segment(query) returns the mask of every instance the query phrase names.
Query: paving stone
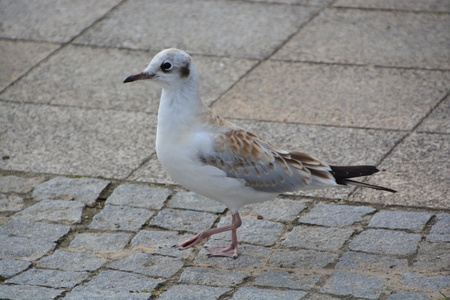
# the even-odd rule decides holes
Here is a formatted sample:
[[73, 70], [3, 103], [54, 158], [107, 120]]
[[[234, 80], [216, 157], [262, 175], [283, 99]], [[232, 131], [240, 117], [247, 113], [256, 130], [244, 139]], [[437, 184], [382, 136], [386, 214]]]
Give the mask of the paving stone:
[[146, 209], [136, 208], [124, 206], [105, 205], [104, 209], [99, 213], [94, 216], [93, 220], [89, 226], [87, 226], [91, 229], [110, 230], [119, 230], [136, 231], [140, 229], [144, 224], [154, 213]]
[[57, 249], [53, 255], [46, 257], [42, 259], [37, 263], [37, 267], [42, 268], [57, 269], [71, 271], [95, 271], [108, 261], [107, 260], [100, 258], [93, 254], [76, 252], [73, 252]]
[[426, 294], [411, 292], [398, 292], [396, 293], [391, 295], [386, 299], [389, 300], [431, 300], [433, 299]]
[[362, 274], [343, 272], [336, 272], [332, 277], [328, 279], [324, 287], [320, 291], [325, 293], [329, 293], [337, 295], [359, 297], [357, 298], [378, 299], [380, 295], [387, 283], [385, 280], [379, 278], [371, 277]]
[[341, 205], [323, 204], [319, 204], [314, 206], [312, 210], [306, 215], [301, 217], [299, 221], [300, 223], [304, 223], [317, 225], [330, 226], [347, 226], [363, 220], [363, 216], [372, 212], [376, 210], [372, 207], [366, 206], [351, 206]]
[[0, 235], [0, 257], [3, 259], [19, 259], [23, 260], [32, 261], [37, 259], [43, 256], [48, 252], [54, 248], [56, 244], [51, 242], [40, 240], [36, 240], [20, 237], [13, 237], [6, 235]]
[[[324, 11], [284, 45], [275, 57], [283, 59], [323, 62], [348, 63], [408, 67], [450, 69], [448, 58], [447, 38], [444, 33], [449, 29], [449, 16], [445, 14], [421, 14], [401, 12], [343, 9], [329, 9]], [[358, 35], [358, 39], [353, 38]]]
[[409, 10], [421, 12], [425, 11], [434, 12], [450, 12], [450, 5], [447, 1], [435, 0], [422, 1], [418, 0], [409, 0], [405, 1], [393, 0], [381, 0], [376, 1], [354, 0], [337, 0], [332, 6], [341, 7], [366, 8], [383, 9], [396, 10], [394, 9], [405, 10]]
[[179, 282], [182, 283], [192, 284], [207, 285], [222, 286], [229, 287], [234, 286], [241, 283], [244, 279], [248, 278], [248, 274], [234, 270], [224, 270], [209, 268], [200, 268], [190, 267], [183, 270], [183, 272], [180, 277]]
[[216, 201], [207, 198], [192, 192], [188, 192], [180, 191], [175, 194], [168, 203], [168, 207], [179, 208], [194, 210], [199, 211], [203, 211], [217, 213], [222, 213], [226, 210], [226, 206]]
[[336, 269], [359, 270], [369, 270], [374, 271], [379, 270], [380, 272], [393, 271], [405, 271], [408, 267], [408, 261], [405, 259], [398, 259], [393, 257], [387, 256], [379, 256], [370, 254], [355, 252], [350, 251], [343, 254], [340, 260], [335, 267]]
[[347, 240], [353, 233], [353, 229], [330, 228], [314, 227], [298, 226], [294, 227], [285, 240], [282, 244], [283, 246], [292, 247], [297, 247], [318, 250], [336, 250], [342, 247]]
[[419, 249], [413, 266], [419, 270], [447, 271], [450, 270], [450, 243], [437, 243], [433, 242], [431, 243], [427, 242], [419, 243]]
[[37, 177], [30, 177], [6, 176], [0, 177], [0, 193], [27, 193], [31, 191], [36, 186], [45, 180], [45, 177], [41, 176]]
[[435, 223], [432, 227], [430, 233], [427, 237], [428, 242], [429, 241], [448, 242], [450, 241], [450, 214], [446, 214], [442, 213], [444, 214], [438, 214], [436, 217]]
[[292, 289], [309, 290], [314, 287], [319, 280], [321, 276], [313, 275], [305, 275], [307, 276], [299, 275], [294, 275], [286, 272], [273, 270], [267, 270], [269, 271], [264, 271], [255, 279], [254, 283], [259, 286], [263, 286], [276, 287], [280, 288], [282, 287]]
[[413, 234], [397, 231], [386, 230], [380, 229], [381, 230], [370, 229], [363, 232], [356, 236], [349, 246], [350, 250], [381, 254], [400, 255], [408, 255], [413, 253], [416, 251], [418, 244], [421, 239], [421, 236], [417, 234]]
[[0, 234], [25, 237], [32, 239], [39, 239], [51, 242], [55, 242], [65, 235], [70, 231], [70, 227], [65, 225], [44, 223], [25, 220], [11, 220], [0, 227]]
[[217, 216], [209, 213], [170, 209], [163, 209], [150, 221], [150, 225], [175, 230], [183, 230], [197, 233], [200, 231], [209, 229], [213, 224], [217, 218]]
[[[106, 13], [110, 9], [120, 2], [116, 0], [110, 0], [99, 3], [99, 2], [90, 0], [82, 4], [76, 2], [68, 1], [55, 2], [51, 1], [30, 2], [26, 1], [7, 1], [2, 3], [0, 11], [3, 25], [0, 31], [0, 36], [15, 39], [41, 40], [45, 40], [57, 42], [67, 42], [77, 35], [84, 29]], [[17, 25], [17, 19], [24, 20]]]
[[184, 258], [188, 257], [192, 252], [194, 248], [189, 249], [181, 251], [173, 247], [173, 246], [178, 244], [192, 237], [192, 234], [180, 234], [177, 232], [171, 231], [149, 230], [142, 230], [131, 240], [131, 246], [135, 249], [140, 251], [154, 253], [169, 256]]
[[269, 260], [269, 264], [284, 268], [316, 269], [320, 269], [334, 262], [338, 257], [338, 255], [333, 253], [316, 251], [314, 250], [298, 250], [294, 251], [290, 250], [276, 250]]
[[306, 204], [302, 202], [298, 201], [277, 198], [275, 200], [262, 203], [257, 203], [244, 206], [239, 212], [242, 217], [248, 217], [257, 218], [258, 216], [262, 216], [264, 220], [279, 221], [294, 221], [302, 211], [306, 208]]
[[161, 209], [163, 206], [165, 201], [169, 196], [172, 192], [168, 189], [164, 188], [156, 188], [143, 185], [133, 184], [123, 184], [118, 186], [106, 201], [106, 204], [110, 204], [123, 206], [127, 206], [151, 209]]
[[197, 285], [177, 285], [170, 288], [166, 292], [162, 293], [158, 299], [164, 300], [166, 299], [173, 300], [177, 300], [181, 299], [185, 300], [208, 299], [216, 299], [225, 293], [232, 289], [220, 287], [213, 287]]
[[29, 207], [24, 210], [17, 213], [12, 217], [16, 219], [35, 221], [47, 221], [62, 222], [70, 224], [76, 224], [81, 223], [82, 209], [83, 211], [84, 205], [77, 201], [53, 200], [44, 200], [40, 202]]
[[232, 300], [276, 300], [280, 299], [291, 300], [295, 300], [302, 299], [307, 293], [302, 291], [286, 290], [278, 290], [264, 289], [252, 287], [240, 287], [233, 295]]
[[96, 252], [103, 251], [117, 251], [121, 250], [126, 246], [132, 235], [128, 233], [83, 233], [78, 235], [74, 238], [70, 244], [70, 248], [82, 251]]
[[400, 280], [400, 283], [407, 286], [413, 287], [417, 289], [427, 289], [433, 291], [437, 291], [445, 289], [450, 287], [450, 275], [445, 276], [441, 276], [423, 277], [419, 275], [412, 272], [406, 272]]
[[31, 269], [14, 277], [4, 282], [7, 283], [12, 283], [24, 285], [34, 285], [45, 286], [55, 288], [71, 288], [79, 283], [89, 277], [89, 273], [85, 272], [80, 272], [64, 271], [44, 269]]
[[433, 215], [429, 213], [414, 212], [394, 211], [383, 211], [375, 214], [370, 221], [369, 226], [371, 227], [375, 227], [395, 229], [422, 230]]
[[444, 101], [425, 119], [417, 129], [418, 132], [424, 132], [443, 133], [450, 134], [450, 118], [449, 120], [450, 112], [450, 98], [448, 97], [446, 101]]
[[[85, 109], [76, 107], [76, 103], [68, 106], [25, 104], [10, 102], [3, 102], [0, 112], [0, 126], [3, 132], [0, 141], [0, 155], [10, 155], [9, 160], [0, 160], [0, 168], [7, 170], [42, 173], [64, 174], [121, 179], [125, 179], [149, 157], [155, 150], [148, 145], [154, 145], [156, 126], [156, 115], [151, 115], [141, 112], [124, 111], [101, 109]], [[56, 83], [50, 79], [51, 85], [61, 85], [63, 81], [59, 78]], [[78, 92], [84, 88], [76, 89], [72, 86], [66, 86], [65, 90], [74, 90]], [[78, 69], [79, 65], [75, 65], [71, 70]], [[92, 95], [87, 95], [85, 99], [91, 99]], [[41, 73], [40, 77], [45, 77], [45, 73]], [[52, 77], [54, 73], [46, 75]], [[114, 124], [113, 131], [110, 124]]]
[[327, 295], [321, 294], [319, 294], [314, 293], [314, 294], [309, 293], [309, 297], [308, 300], [337, 300], [341, 298], [338, 298]]
[[2, 298], [7, 299], [28, 299], [43, 300], [54, 299], [63, 293], [66, 290], [60, 289], [56, 289], [44, 287], [37, 286], [23, 285], [0, 285], [0, 294]]
[[83, 285], [75, 287], [64, 299], [68, 299], [72, 300], [79, 299], [101, 300], [106, 299], [149, 299], [151, 296], [151, 291], [157, 287], [163, 281], [159, 279], [154, 279], [143, 275], [117, 271], [111, 271], [107, 270], [102, 272], [91, 280]]
[[19, 211], [23, 209], [25, 205], [24, 200], [24, 199], [16, 195], [9, 195], [1, 194], [0, 192], [0, 212], [17, 211]]
[[[102, 45], [107, 46], [157, 50], [167, 48], [168, 45], [196, 53], [230, 56], [262, 58], [269, 55], [303, 24], [309, 20], [319, 8], [276, 5], [264, 3], [246, 3], [195, 1], [160, 1], [141, 1], [126, 3], [91, 28], [74, 42], [78, 43]], [[148, 11], [159, 11], [159, 14], [152, 15], [152, 21], [159, 25], [160, 31], [150, 34], [147, 27], [139, 23], [123, 32], [121, 24], [131, 24], [137, 19], [145, 19]], [[119, 28], [113, 32], [106, 30], [109, 28]], [[175, 32], [168, 29], [172, 27], [179, 28]], [[194, 33], [202, 32], [201, 36]]]
[[130, 271], [150, 276], [167, 278], [173, 276], [177, 272], [183, 267], [183, 262], [178, 258], [173, 258], [161, 256], [145, 253], [135, 253], [120, 260], [112, 262], [107, 266], [110, 268], [123, 271]]
[[[239, 258], [235, 259], [223, 257], [219, 257], [209, 258], [207, 255], [210, 253], [203, 247], [195, 259], [195, 263], [200, 264], [203, 266], [219, 267], [232, 268], [236, 269], [241, 268], [262, 268], [265, 264], [264, 262], [271, 253], [271, 251], [265, 247], [243, 244], [238, 245], [239, 254]], [[227, 245], [227, 243], [223, 241], [217, 240], [210, 240], [204, 245]]]
[[1, 260], [0, 258], [0, 277], [7, 278], [9, 278], [23, 271], [28, 268], [31, 264], [30, 262], [13, 259], [3, 258], [3, 256]]
[[[256, 244], [267, 246], [271, 246], [275, 244], [281, 236], [285, 229], [283, 224], [275, 222], [263, 220], [259, 220], [243, 219], [241, 227], [237, 231], [239, 241], [247, 243]], [[231, 240], [231, 235], [229, 231], [223, 233], [217, 234], [212, 236], [212, 240], [213, 239]], [[217, 227], [221, 227], [228, 226], [231, 222], [231, 217], [222, 217]]]
[[71, 200], [75, 200], [92, 207], [100, 194], [110, 182], [104, 180], [89, 178], [75, 178], [75, 179], [63, 177], [56, 177], [37, 186], [31, 196], [36, 200], [49, 200], [54, 199]]

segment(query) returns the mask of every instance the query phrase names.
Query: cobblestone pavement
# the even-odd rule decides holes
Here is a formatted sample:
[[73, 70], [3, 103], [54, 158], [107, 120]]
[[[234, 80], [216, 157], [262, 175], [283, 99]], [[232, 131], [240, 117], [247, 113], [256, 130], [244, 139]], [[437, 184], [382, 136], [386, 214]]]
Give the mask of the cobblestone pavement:
[[[371, 299], [445, 299], [450, 293], [450, 0], [373, 1], [349, 0], [186, 1], [182, 0], [125, 1], [119, 0], [54, 1], [0, 0], [0, 262], [0, 299]], [[167, 47], [179, 47], [192, 54], [200, 70], [202, 99], [221, 114], [282, 147], [310, 153], [334, 164], [376, 164], [382, 171], [368, 179], [369, 183], [384, 185], [400, 191], [396, 194], [349, 188], [280, 195], [276, 200], [242, 208], [243, 226], [237, 231], [241, 242], [239, 259], [208, 258], [202, 245], [182, 252], [170, 247], [197, 232], [229, 223], [230, 217], [226, 207], [185, 190], [170, 180], [158, 164], [154, 147], [159, 88], [151, 84], [122, 85], [123, 78], [145, 68], [154, 54]], [[215, 235], [207, 244], [226, 244], [230, 235]]]

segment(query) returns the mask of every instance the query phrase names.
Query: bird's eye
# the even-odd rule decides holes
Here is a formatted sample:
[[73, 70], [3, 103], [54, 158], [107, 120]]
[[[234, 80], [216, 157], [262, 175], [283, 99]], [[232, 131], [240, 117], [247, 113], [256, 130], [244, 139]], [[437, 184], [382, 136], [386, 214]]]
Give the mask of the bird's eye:
[[161, 65], [162, 72], [163, 71], [167, 71], [171, 70], [173, 66], [172, 65], [170, 62], [163, 62]]

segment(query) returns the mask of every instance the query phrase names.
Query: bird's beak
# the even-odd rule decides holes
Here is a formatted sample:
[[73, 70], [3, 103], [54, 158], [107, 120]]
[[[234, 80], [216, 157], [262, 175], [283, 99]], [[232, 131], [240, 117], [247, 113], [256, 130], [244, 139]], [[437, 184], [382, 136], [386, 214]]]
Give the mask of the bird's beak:
[[154, 74], [147, 74], [143, 72], [133, 75], [130, 76], [125, 79], [123, 83], [126, 83], [135, 81], [139, 80], [150, 79], [154, 77], [156, 75]]

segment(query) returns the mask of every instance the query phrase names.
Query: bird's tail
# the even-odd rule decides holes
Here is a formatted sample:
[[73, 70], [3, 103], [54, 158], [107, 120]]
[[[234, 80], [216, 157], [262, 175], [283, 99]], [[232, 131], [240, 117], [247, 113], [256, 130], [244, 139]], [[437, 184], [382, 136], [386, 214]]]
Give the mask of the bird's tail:
[[386, 191], [394, 193], [397, 192], [395, 190], [375, 185], [360, 182], [349, 179], [350, 178], [365, 176], [371, 175], [379, 171], [375, 166], [361, 165], [363, 166], [330, 166], [332, 170], [331, 173], [334, 177], [337, 184], [346, 185], [350, 185], [370, 188], [380, 190]]

